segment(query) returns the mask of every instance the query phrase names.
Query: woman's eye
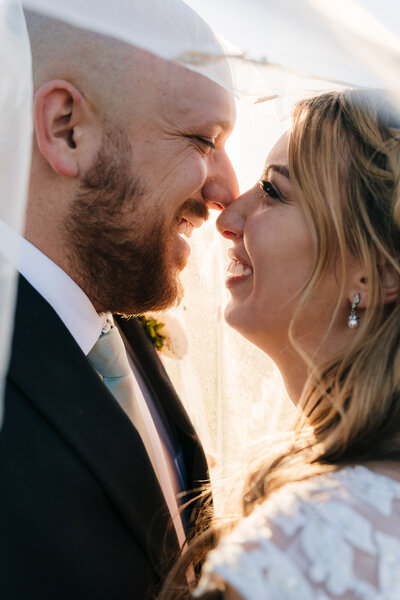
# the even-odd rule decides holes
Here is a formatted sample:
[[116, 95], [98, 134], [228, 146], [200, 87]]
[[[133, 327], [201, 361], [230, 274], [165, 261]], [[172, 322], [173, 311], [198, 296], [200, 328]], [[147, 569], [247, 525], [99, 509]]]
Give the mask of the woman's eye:
[[272, 198], [280, 199], [280, 196], [278, 192], [274, 186], [269, 181], [265, 180], [260, 180], [260, 185], [263, 190], [266, 194]]

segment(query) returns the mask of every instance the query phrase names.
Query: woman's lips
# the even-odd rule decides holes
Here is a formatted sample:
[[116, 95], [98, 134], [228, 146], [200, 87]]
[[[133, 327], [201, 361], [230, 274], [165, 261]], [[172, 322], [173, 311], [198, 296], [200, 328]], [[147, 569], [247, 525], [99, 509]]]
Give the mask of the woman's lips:
[[232, 258], [227, 270], [229, 279], [238, 278], [245, 278], [249, 277], [253, 275], [253, 271], [252, 267], [246, 264], [235, 258]]

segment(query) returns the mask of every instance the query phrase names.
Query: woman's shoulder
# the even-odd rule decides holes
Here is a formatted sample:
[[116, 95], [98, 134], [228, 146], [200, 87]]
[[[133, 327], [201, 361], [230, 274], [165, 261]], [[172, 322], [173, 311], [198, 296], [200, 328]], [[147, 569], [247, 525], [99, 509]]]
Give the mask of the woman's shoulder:
[[347, 594], [346, 599], [393, 600], [400, 597], [400, 501], [400, 482], [360, 466], [320, 475], [300, 482], [287, 484], [263, 503], [256, 506], [251, 514], [240, 521], [232, 532], [223, 538], [215, 550], [210, 553], [204, 566], [200, 589], [212, 589], [227, 583], [245, 599], [260, 600], [265, 598], [268, 591], [268, 599], [325, 600]]

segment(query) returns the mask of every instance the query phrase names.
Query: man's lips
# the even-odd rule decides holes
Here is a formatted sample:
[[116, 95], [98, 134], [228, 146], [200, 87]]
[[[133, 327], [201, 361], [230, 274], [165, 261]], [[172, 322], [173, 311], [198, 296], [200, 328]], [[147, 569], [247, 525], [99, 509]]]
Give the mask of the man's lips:
[[188, 238], [190, 238], [193, 232], [193, 225], [187, 220], [183, 218], [182, 218], [179, 223], [177, 229], [178, 234], [183, 235]]
[[190, 238], [193, 232], [193, 228], [200, 228], [204, 221], [204, 219], [198, 216], [184, 214], [180, 219], [178, 223], [177, 231], [180, 235], [184, 235], [185, 237]]
[[188, 199], [181, 207], [179, 212], [176, 217], [177, 227], [177, 232], [189, 238], [192, 234], [194, 228], [198, 228], [208, 219], [209, 211], [206, 202], [196, 199]]

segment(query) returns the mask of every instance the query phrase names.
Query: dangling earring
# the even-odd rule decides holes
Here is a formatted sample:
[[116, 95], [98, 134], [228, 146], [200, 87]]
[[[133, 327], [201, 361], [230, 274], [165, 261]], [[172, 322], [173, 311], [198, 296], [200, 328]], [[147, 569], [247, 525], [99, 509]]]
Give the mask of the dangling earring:
[[360, 301], [360, 294], [358, 293], [353, 296], [353, 300], [351, 310], [351, 312], [348, 318], [348, 327], [352, 329], [354, 329], [359, 327], [359, 318], [356, 312], [357, 307]]

